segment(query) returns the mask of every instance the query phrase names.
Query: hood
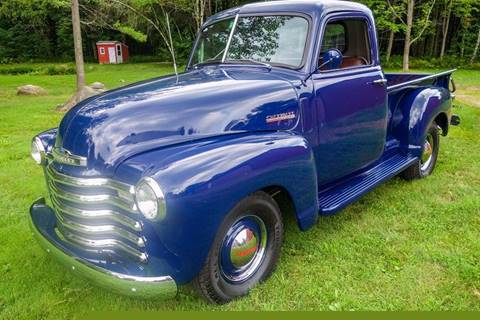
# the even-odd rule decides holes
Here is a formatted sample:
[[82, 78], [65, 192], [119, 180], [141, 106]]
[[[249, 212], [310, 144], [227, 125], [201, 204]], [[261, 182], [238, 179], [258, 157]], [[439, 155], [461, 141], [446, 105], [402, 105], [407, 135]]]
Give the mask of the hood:
[[175, 144], [213, 136], [242, 132], [291, 129], [298, 124], [299, 113], [296, 92], [290, 83], [264, 68], [234, 68], [228, 69], [215, 66], [180, 74], [178, 77], [172, 76], [149, 80], [111, 91], [82, 102], [69, 111], [60, 124], [56, 145], [68, 150], [71, 154], [87, 158], [88, 175], [111, 175], [117, 165], [127, 158], [142, 152]]

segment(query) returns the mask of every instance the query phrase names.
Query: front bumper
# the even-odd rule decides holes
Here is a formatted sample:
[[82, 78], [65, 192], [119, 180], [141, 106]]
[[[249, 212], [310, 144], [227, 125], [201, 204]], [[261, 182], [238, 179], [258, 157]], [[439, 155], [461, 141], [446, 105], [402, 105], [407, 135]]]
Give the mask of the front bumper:
[[123, 295], [144, 298], [169, 298], [175, 296], [177, 291], [177, 287], [175, 282], [170, 276], [150, 277], [141, 277], [128, 275], [115, 272], [102, 268], [80, 258], [69, 252], [53, 237], [55, 224], [55, 215], [52, 209], [46, 205], [43, 198], [33, 203], [30, 209], [30, 225], [33, 233], [40, 245], [44, 249], [63, 265], [74, 272], [89, 280], [96, 285]]

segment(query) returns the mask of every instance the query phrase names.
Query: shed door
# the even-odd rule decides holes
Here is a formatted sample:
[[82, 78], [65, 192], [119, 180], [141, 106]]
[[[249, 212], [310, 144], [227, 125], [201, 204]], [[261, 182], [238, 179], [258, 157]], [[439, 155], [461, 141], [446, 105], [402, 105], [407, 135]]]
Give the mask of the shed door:
[[123, 63], [122, 52], [122, 50], [121, 45], [116, 44], [118, 45], [116, 45], [117, 55], [118, 63]]
[[109, 59], [109, 63], [114, 64], [116, 63], [115, 48], [116, 47], [109, 47], [108, 50]]

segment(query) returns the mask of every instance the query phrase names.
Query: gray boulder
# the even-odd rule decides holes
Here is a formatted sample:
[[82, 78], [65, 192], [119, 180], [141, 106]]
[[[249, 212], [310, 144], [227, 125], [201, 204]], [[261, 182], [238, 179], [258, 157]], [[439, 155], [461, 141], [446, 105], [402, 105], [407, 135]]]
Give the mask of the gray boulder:
[[47, 93], [47, 91], [41, 87], [33, 85], [25, 85], [17, 88], [17, 95], [28, 95], [35, 96], [46, 95]]
[[81, 101], [92, 96], [99, 94], [102, 90], [96, 90], [88, 86], [84, 86], [81, 91], [71, 97], [65, 104], [58, 106], [57, 105], [57, 110], [65, 112], [72, 108], [74, 106]]
[[95, 95], [99, 93], [98, 91], [93, 88], [87, 86], [82, 89], [77, 97], [79, 102], [85, 99]]
[[105, 85], [103, 83], [99, 82], [95, 82], [91, 84], [90, 83], [89, 87], [96, 90], [105, 90]]

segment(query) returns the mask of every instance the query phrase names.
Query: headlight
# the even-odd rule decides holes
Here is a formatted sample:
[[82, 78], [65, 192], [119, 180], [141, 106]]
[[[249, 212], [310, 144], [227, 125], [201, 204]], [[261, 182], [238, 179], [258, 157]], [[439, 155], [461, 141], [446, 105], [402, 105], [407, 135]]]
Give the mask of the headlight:
[[135, 193], [136, 203], [139, 210], [147, 219], [152, 220], [160, 220], [164, 218], [166, 214], [166, 206], [164, 194], [158, 184], [152, 178], [146, 177], [139, 182], [135, 188]]
[[32, 140], [31, 149], [31, 155], [37, 164], [42, 165], [45, 163], [45, 149], [42, 142], [41, 141], [38, 137], [36, 137]]

